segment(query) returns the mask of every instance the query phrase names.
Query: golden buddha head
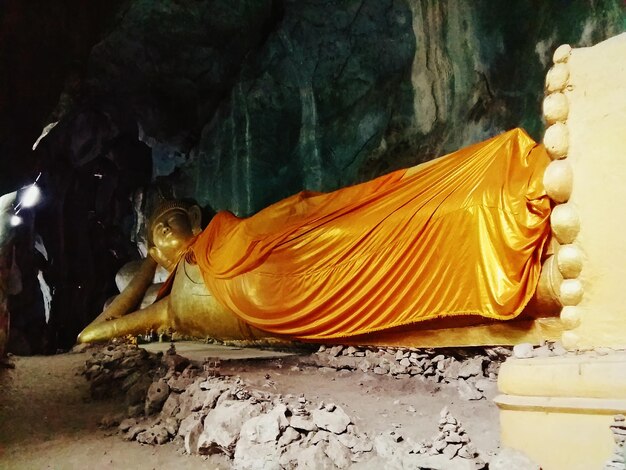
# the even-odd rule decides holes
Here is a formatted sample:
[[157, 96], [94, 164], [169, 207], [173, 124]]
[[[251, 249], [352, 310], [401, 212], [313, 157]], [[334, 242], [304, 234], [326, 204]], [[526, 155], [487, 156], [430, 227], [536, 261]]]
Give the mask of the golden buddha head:
[[201, 211], [199, 206], [176, 200], [166, 200], [159, 205], [154, 212], [148, 224], [148, 233], [149, 253], [158, 263], [169, 271], [173, 270], [192, 239], [201, 231]]

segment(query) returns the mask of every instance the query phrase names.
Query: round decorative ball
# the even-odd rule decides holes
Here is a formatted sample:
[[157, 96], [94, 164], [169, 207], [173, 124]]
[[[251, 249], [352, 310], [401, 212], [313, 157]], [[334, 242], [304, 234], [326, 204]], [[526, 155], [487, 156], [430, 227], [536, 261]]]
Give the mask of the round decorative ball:
[[548, 94], [544, 99], [543, 104], [543, 114], [548, 124], [560, 121], [566, 121], [569, 111], [569, 104], [566, 96], [560, 92]]
[[556, 63], [562, 63], [567, 62], [571, 54], [572, 49], [569, 44], [563, 44], [556, 49], [553, 55], [553, 61], [556, 65]]
[[578, 246], [571, 244], [561, 245], [556, 257], [559, 270], [565, 279], [572, 279], [579, 276], [583, 266], [583, 253]]
[[548, 72], [546, 75], [546, 91], [551, 93], [563, 90], [567, 84], [567, 81], [569, 77], [569, 70], [568, 66], [564, 63], [556, 63]]
[[553, 208], [550, 220], [552, 231], [558, 242], [562, 244], [568, 244], [574, 242], [580, 231], [580, 220], [578, 212], [574, 205], [570, 203], [565, 204], [559, 204]]
[[584, 290], [581, 282], [577, 279], [566, 279], [561, 283], [560, 290], [560, 295], [559, 295], [562, 305], [567, 306], [571, 306], [578, 305], [582, 299], [584, 294]]
[[574, 350], [579, 348], [581, 340], [580, 336], [572, 331], [564, 331], [561, 336], [561, 341], [565, 349], [570, 350]]
[[573, 186], [573, 171], [571, 166], [567, 159], [561, 160], [554, 160], [546, 168], [543, 179], [543, 183], [547, 193], [550, 198], [559, 203], [565, 202], [570, 198]]
[[570, 330], [576, 328], [580, 325], [582, 317], [582, 311], [581, 307], [577, 306], [566, 306], [561, 310], [560, 317], [563, 327]]
[[544, 137], [543, 142], [549, 155], [553, 159], [559, 159], [565, 157], [567, 153], [569, 145], [569, 132], [567, 126], [561, 122], [557, 122], [547, 128]]

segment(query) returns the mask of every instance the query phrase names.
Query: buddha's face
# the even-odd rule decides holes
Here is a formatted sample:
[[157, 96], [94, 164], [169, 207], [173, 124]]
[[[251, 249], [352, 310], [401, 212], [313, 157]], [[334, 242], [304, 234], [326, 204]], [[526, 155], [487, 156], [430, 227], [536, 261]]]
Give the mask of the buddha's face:
[[184, 250], [197, 232], [191, 219], [190, 215], [185, 209], [175, 208], [167, 211], [154, 220], [152, 227], [152, 238], [154, 245], [150, 252], [157, 262], [167, 269], [171, 271]]

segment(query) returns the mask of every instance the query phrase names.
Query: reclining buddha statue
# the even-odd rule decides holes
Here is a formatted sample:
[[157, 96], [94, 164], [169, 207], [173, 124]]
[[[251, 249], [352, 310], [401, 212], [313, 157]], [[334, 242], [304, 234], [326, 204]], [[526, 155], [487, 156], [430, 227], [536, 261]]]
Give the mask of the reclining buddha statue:
[[[511, 344], [524, 339], [550, 336], [551, 320], [541, 321], [555, 305], [548, 263], [542, 275], [542, 264], [549, 253], [551, 234], [550, 215], [553, 202], [543, 187], [544, 172], [550, 160], [543, 145], [536, 144], [523, 130], [516, 129], [435, 160], [329, 193], [302, 192], [272, 205], [250, 217], [239, 218], [227, 211], [219, 212], [202, 231], [199, 207], [177, 201], [165, 201], [152, 217], [148, 235], [150, 255], [128, 287], [78, 336], [79, 342], [95, 342], [120, 336], [170, 329], [187, 336], [246, 341], [272, 339], [370, 344], [439, 345]], [[134, 312], [153, 277], [157, 262], [172, 273], [154, 304]]]

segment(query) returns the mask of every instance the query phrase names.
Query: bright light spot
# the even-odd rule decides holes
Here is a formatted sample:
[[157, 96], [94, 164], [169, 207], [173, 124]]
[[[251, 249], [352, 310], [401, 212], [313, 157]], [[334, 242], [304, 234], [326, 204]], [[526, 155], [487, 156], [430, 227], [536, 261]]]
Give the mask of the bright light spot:
[[21, 196], [21, 206], [27, 208], [32, 207], [38, 203], [41, 196], [41, 192], [37, 186], [34, 184], [24, 190]]
[[13, 215], [10, 220], [10, 225], [14, 227], [15, 227], [21, 224], [22, 222], [22, 218], [16, 215]]

